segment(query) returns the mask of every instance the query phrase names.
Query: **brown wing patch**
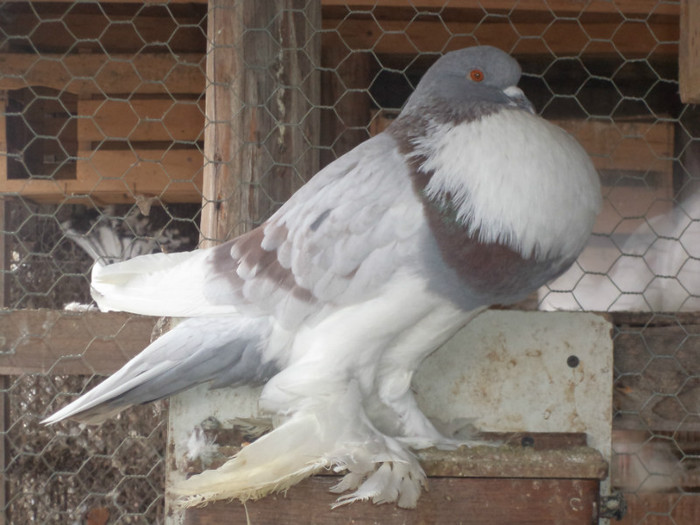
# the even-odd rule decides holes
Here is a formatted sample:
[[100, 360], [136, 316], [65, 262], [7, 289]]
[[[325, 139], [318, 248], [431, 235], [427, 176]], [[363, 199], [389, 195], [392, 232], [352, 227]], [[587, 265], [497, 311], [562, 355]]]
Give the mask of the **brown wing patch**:
[[[280, 263], [277, 254], [277, 249], [267, 250], [262, 247], [264, 236], [264, 225], [215, 248], [212, 261], [216, 272], [226, 277], [235, 289], [242, 290], [244, 283], [252, 279], [272, 282], [280, 289], [286, 292], [291, 292], [297, 299], [311, 303], [316, 301], [311, 291], [298, 285], [291, 269], [283, 267]], [[276, 225], [276, 235], [288, 234], [285, 226]]]

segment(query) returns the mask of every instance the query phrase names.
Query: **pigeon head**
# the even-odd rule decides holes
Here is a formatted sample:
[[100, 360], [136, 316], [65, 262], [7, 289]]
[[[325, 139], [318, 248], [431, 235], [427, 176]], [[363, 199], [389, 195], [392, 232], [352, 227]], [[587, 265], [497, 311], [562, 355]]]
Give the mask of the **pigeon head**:
[[489, 46], [477, 46], [447, 53], [435, 62], [424, 75], [404, 108], [403, 114], [420, 112], [427, 108], [449, 108], [451, 112], [471, 114], [485, 112], [490, 108], [504, 106], [513, 106], [533, 112], [533, 106], [517, 86], [521, 76], [521, 68], [515, 59], [499, 49]]

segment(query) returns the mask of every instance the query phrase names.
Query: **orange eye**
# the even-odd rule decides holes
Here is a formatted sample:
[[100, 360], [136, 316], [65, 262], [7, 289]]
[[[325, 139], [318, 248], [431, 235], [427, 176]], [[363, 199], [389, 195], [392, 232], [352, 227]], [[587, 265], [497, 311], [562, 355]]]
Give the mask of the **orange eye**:
[[469, 73], [469, 77], [472, 81], [476, 82], [480, 82], [483, 81], [485, 76], [483, 72], [479, 69], [474, 69]]

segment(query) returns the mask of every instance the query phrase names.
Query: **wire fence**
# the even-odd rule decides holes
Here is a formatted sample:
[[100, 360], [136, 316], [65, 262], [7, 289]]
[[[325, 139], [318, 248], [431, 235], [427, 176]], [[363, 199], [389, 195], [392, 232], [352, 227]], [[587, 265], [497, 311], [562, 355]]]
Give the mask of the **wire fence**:
[[[108, 328], [81, 316], [90, 307], [89, 272], [95, 260], [113, 261], [143, 253], [192, 249], [199, 243], [203, 177], [205, 112], [208, 3], [87, 1], [57, 2], [6, 1], [0, 5], [0, 205], [2, 276], [1, 350], [4, 487], [0, 499], [8, 523], [158, 523], [164, 520], [163, 496], [167, 402], [127, 410], [100, 427], [85, 427], [69, 422], [45, 429], [38, 422], [98, 381], [130, 356], [152, 327], [126, 315]], [[320, 57], [307, 56], [311, 70], [319, 74], [320, 96], [307, 96], [310, 107], [302, 122], [318, 121], [317, 133], [306, 132], [304, 154], [321, 167], [384, 127], [397, 112], [423, 72], [443, 52], [476, 44], [492, 44], [513, 54], [524, 68], [521, 86], [540, 114], [571, 131], [592, 155], [604, 186], [605, 206], [586, 251], [571, 270], [522, 306], [526, 308], [616, 311], [614, 452], [611, 484], [625, 492], [631, 509], [623, 523], [690, 524], [700, 513], [700, 322], [696, 315], [700, 297], [700, 109], [680, 102], [678, 79], [680, 2], [659, 0], [383, 1], [322, 0], [314, 38], [320, 39]], [[285, 198], [269, 189], [311, 177], [252, 130], [245, 144], [261, 144], [270, 166], [269, 181], [241, 189], [247, 195], [258, 186], [260, 218], [275, 209]], [[244, 29], [240, 42], [230, 50], [232, 58], [274, 39], [269, 23]], [[50, 309], [42, 326], [20, 326], [10, 314], [34, 308]], [[300, 124], [278, 120], [279, 99], [262, 101], [266, 118], [277, 131]], [[316, 2], [290, 1], [284, 15], [296, 21]], [[280, 42], [282, 64], [309, 42]], [[311, 88], [307, 77], [294, 87], [273, 78], [280, 93]], [[30, 346], [32, 359], [16, 358]]]

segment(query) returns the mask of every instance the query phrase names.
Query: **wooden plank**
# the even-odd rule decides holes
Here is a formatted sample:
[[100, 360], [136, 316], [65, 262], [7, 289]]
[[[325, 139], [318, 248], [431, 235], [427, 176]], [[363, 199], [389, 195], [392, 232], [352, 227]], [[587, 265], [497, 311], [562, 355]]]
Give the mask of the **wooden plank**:
[[700, 3], [694, 0], [681, 0], [680, 28], [679, 63], [679, 79], [681, 99], [683, 103], [700, 103]]
[[[67, 1], [55, 7], [43, 2], [32, 2], [31, 8], [25, 3], [1, 4], [4, 17], [0, 17], [0, 32], [8, 37], [4, 42], [6, 49], [39, 53], [102, 53], [105, 49], [110, 53], [140, 53], [145, 41], [151, 50], [158, 52], [168, 50], [175, 53], [204, 53], [206, 47], [204, 6], [176, 6], [172, 8], [150, 5], [144, 8], [134, 4], [130, 6], [118, 6], [101, 8], [93, 2], [84, 2], [73, 5]], [[22, 35], [21, 40], [13, 37]]]
[[[182, 3], [187, 4], [202, 4], [207, 3], [208, 0], [148, 0], [148, 4], [178, 4]], [[144, 0], [99, 0], [99, 3], [104, 4], [122, 4], [143, 3]], [[54, 3], [59, 4], [65, 4], [68, 0], [41, 0], [41, 3], [52, 4]], [[12, 3], [30, 2], [34, 0], [3, 0], [3, 2]]]
[[138, 149], [134, 151], [128, 150], [100, 150], [93, 152], [79, 152], [80, 157], [77, 163], [77, 181], [87, 193], [100, 195], [108, 193], [120, 188], [133, 196], [142, 195], [147, 197], [158, 196], [167, 202], [197, 202], [201, 197], [202, 163], [202, 155], [200, 150], [192, 148], [185, 149], [155, 150]]
[[0, 375], [0, 525], [6, 525], [8, 516], [6, 512], [7, 500], [9, 493], [9, 481], [5, 473], [10, 460], [9, 454], [11, 448], [7, 446], [6, 437], [7, 429], [11, 427], [10, 415], [9, 396], [10, 398], [9, 390], [11, 386], [9, 377], [4, 375]]
[[197, 203], [201, 201], [201, 193], [188, 185], [181, 185], [163, 190], [148, 192], [135, 191], [122, 181], [118, 180], [106, 180], [100, 183], [99, 188], [86, 190], [84, 186], [72, 181], [51, 181], [34, 179], [29, 181], [8, 181], [3, 183], [3, 192], [13, 195], [19, 195], [38, 203], [53, 204], [64, 203], [68, 198], [72, 204], [83, 204], [87, 206], [104, 206], [110, 204], [134, 204], [138, 195], [149, 196], [159, 195], [161, 201], [167, 203]]
[[[517, 8], [529, 10], [550, 12], [550, 10], [559, 14], [566, 14], [577, 13], [585, 9], [587, 13], [604, 14], [619, 12], [628, 15], [646, 15], [654, 9], [663, 14], [673, 14], [678, 12], [678, 6], [674, 4], [661, 4], [656, 0], [595, 0], [588, 2], [569, 0], [520, 0]], [[513, 0], [448, 0], [431, 0], [321, 0], [322, 7], [342, 7], [351, 10], [362, 10], [367, 11], [379, 7], [414, 7], [419, 10], [433, 10], [442, 8], [446, 5], [457, 8], [485, 6], [488, 10], [511, 10], [513, 6]], [[164, 4], [169, 3], [182, 3], [205, 4], [208, 0], [150, 0], [150, 3]], [[143, 0], [100, 0], [104, 4], [115, 3], [119, 4], [142, 3]], [[65, 3], [67, 0], [42, 0], [42, 3]], [[5, 0], [5, 2], [25, 2], [28, 0]]]
[[247, 502], [245, 507], [239, 502], [211, 504], [204, 508], [187, 509], [184, 524], [189, 525], [210, 525], [222, 523], [239, 524], [254, 523], [258, 525], [309, 523], [338, 524], [396, 524], [457, 523], [472, 525], [558, 524], [563, 525], [590, 525], [597, 518], [598, 480], [439, 478], [429, 478], [429, 491], [423, 493], [415, 510], [400, 509], [393, 505], [375, 505], [364, 501], [330, 510], [338, 494], [328, 492], [340, 479], [329, 476], [320, 476], [305, 480], [282, 495], [273, 495], [259, 501]]
[[[628, 15], [646, 15], [656, 8], [658, 14], [678, 14], [678, 5], [659, 4], [658, 0], [549, 0], [545, 2], [541, 0], [520, 0], [516, 6], [518, 10], [524, 10], [540, 12], [552, 12], [562, 15], [570, 15], [582, 12], [598, 14], [622, 13]], [[515, 3], [511, 0], [377, 0], [321, 0], [324, 7], [331, 6], [346, 7], [350, 10], [360, 10], [367, 11], [379, 7], [399, 7], [414, 6], [418, 10], [435, 10], [443, 8], [480, 8], [489, 11], [503, 11], [511, 12]]]
[[[415, 55], [416, 51], [436, 53], [448, 49], [464, 47], [464, 42], [459, 39], [454, 39], [454, 35], [476, 35], [480, 44], [496, 45], [519, 56], [537, 56], [543, 53], [542, 41], [558, 56], [579, 56], [589, 39], [581, 28], [588, 34], [614, 35], [615, 46], [607, 46], [603, 52], [595, 53], [604, 56], [609, 53], [619, 58], [618, 51], [628, 58], [642, 58], [652, 54], [656, 56], [674, 56], [678, 51], [678, 18], [666, 17], [649, 20], [648, 26], [656, 37], [640, 38], [639, 30], [646, 27], [630, 25], [631, 31], [621, 31], [619, 21], [602, 18], [590, 18], [586, 20], [564, 19], [552, 24], [550, 20], [517, 23], [518, 32], [530, 36], [544, 35], [543, 39], [531, 38], [523, 40], [514, 32], [509, 17], [492, 17], [484, 20], [482, 12], [475, 12], [470, 20], [462, 18], [447, 22], [449, 33], [445, 28], [445, 23], [436, 17], [412, 21], [391, 19], [381, 20], [381, 26], [367, 18], [368, 15], [324, 19], [323, 26], [326, 30], [337, 29], [348, 46], [353, 49], [371, 50], [380, 55]], [[671, 44], [658, 47], [656, 38]], [[409, 30], [410, 39], [401, 34]]]
[[0, 375], [17, 375], [25, 373], [78, 374], [110, 374], [116, 371], [128, 360], [149, 344], [157, 318], [139, 316], [117, 312], [106, 313], [96, 312], [72, 312], [52, 310], [0, 310]]
[[[517, 443], [513, 446], [462, 448], [449, 451], [430, 449], [418, 451], [417, 455], [427, 475], [431, 477], [463, 477], [486, 478], [492, 477], [515, 478], [606, 479], [609, 467], [599, 451], [585, 446], [565, 447], [554, 449], [537, 449], [530, 447], [522, 447]], [[538, 439], [539, 435], [533, 434], [532, 441]]]
[[[2, 182], [6, 180], [8, 175], [7, 170], [7, 155], [6, 124], [7, 98], [7, 93], [0, 90], [0, 189], [2, 186]], [[4, 296], [5, 295], [0, 295], [0, 302]], [[2, 264], [3, 259], [0, 259], [0, 264]], [[2, 285], [0, 285], [0, 291], [2, 291]]]
[[101, 54], [73, 54], [65, 55], [53, 54], [37, 55], [25, 53], [1, 53], [0, 58], [0, 89], [4, 90], [21, 88], [31, 86], [42, 86], [82, 95], [127, 94], [137, 92], [141, 94], [201, 94], [204, 90], [205, 79], [200, 63], [203, 59], [202, 54], [180, 54], [177, 58], [170, 54], [145, 53], [134, 55], [112, 55], [110, 59]]
[[[0, 191], [2, 191], [4, 181], [7, 179], [7, 160], [6, 123], [5, 116], [7, 99], [5, 91], [0, 91]], [[0, 233], [0, 307], [4, 306], [9, 293], [9, 288], [6, 282], [7, 272], [9, 272], [9, 254], [7, 251], [7, 239], [5, 233]], [[5, 231], [6, 225], [6, 220], [8, 211], [6, 198], [0, 195], [0, 231]], [[0, 495], [3, 499], [2, 504], [2, 508], [4, 508], [4, 503], [5, 491], [0, 488]], [[4, 402], [5, 394], [0, 395], [0, 403]], [[4, 512], [0, 512], [0, 516], [4, 524]], [[0, 461], [2, 461], [4, 456], [0, 456]], [[4, 445], [4, 433], [2, 439]], [[4, 472], [4, 463], [3, 466], [2, 472]], [[4, 426], [0, 430], [4, 431]]]
[[[0, 525], [4, 525], [7, 521], [6, 509], [9, 492], [9, 481], [5, 474], [9, 459], [9, 448], [6, 441], [6, 434], [11, 425], [10, 416], [9, 395], [10, 381], [8, 377], [0, 374]], [[4, 234], [0, 234], [0, 308], [6, 304], [9, 291], [6, 281], [10, 267], [9, 253], [7, 249], [8, 240]], [[9, 213], [6, 200], [0, 197], [0, 231], [4, 232], [7, 228]], [[4, 118], [0, 114], [0, 139], [4, 142]], [[0, 159], [0, 173], [5, 165], [4, 159]], [[4, 109], [4, 101], [0, 101], [0, 107]], [[0, 331], [0, 340], [4, 337]], [[3, 147], [2, 151], [7, 151]]]
[[[656, 327], [685, 325], [700, 326], [700, 312], [675, 312], [665, 313], [643, 312], [634, 312], [615, 311], [603, 313], [604, 315], [609, 316], [614, 324], [626, 328], [640, 328], [648, 326], [658, 326]], [[692, 333], [699, 333], [700, 328], [696, 328]]]
[[[575, 479], [606, 479], [609, 467], [600, 452], [587, 446], [586, 433], [489, 433], [480, 434], [480, 438], [495, 445], [445, 451], [432, 448], [417, 451], [416, 454], [427, 476], [432, 477], [471, 477], [546, 478]], [[201, 430], [208, 441], [217, 443], [217, 449], [203, 464], [200, 457], [194, 460], [184, 457], [177, 461], [185, 463], [184, 470], [189, 473], [197, 473], [207, 469], [218, 468], [239, 451], [251, 439], [239, 426], [230, 428], [220, 427]], [[329, 472], [319, 475], [334, 475]]]
[[93, 152], [80, 152], [76, 165], [77, 179], [73, 180], [26, 179], [0, 180], [0, 187], [3, 192], [21, 195], [37, 202], [60, 203], [68, 197], [87, 196], [94, 204], [125, 203], [134, 203], [137, 196], [155, 196], [164, 202], [200, 202], [202, 181], [202, 153], [197, 149], [149, 150], [101, 150]]
[[199, 100], [137, 99], [126, 101], [88, 99], [78, 101], [78, 141], [82, 144], [89, 142], [99, 142], [108, 138], [127, 138], [131, 141], [193, 141], [201, 140], [204, 127], [204, 100]]

